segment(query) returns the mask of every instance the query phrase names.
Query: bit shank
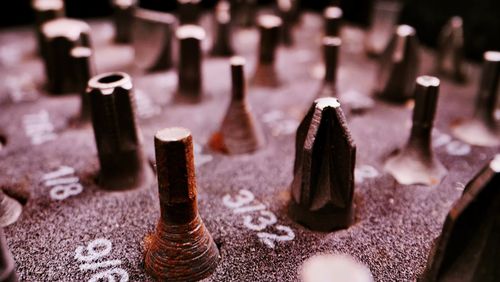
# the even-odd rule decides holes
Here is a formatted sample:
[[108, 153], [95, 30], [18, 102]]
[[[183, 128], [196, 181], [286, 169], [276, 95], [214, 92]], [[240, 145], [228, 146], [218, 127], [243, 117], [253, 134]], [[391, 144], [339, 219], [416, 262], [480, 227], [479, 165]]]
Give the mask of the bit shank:
[[279, 17], [272, 15], [261, 15], [258, 20], [260, 36], [259, 51], [257, 66], [253, 79], [252, 84], [256, 86], [276, 88], [281, 84], [275, 69], [276, 53], [279, 41], [279, 37], [282, 21]]
[[324, 20], [324, 30], [325, 36], [332, 37], [339, 37], [340, 35], [340, 31], [343, 13], [343, 12], [339, 7], [335, 6], [330, 6], [325, 9], [323, 14]]
[[202, 62], [203, 56], [201, 48], [201, 43], [205, 36], [205, 31], [200, 26], [192, 25], [184, 25], [177, 29], [176, 35], [180, 45], [179, 52], [178, 75], [178, 87], [177, 96], [181, 98], [185, 98], [189, 100], [196, 101], [202, 99], [203, 90], [202, 67]]
[[215, 18], [216, 32], [213, 46], [211, 52], [211, 56], [219, 56], [224, 57], [233, 55], [234, 53], [231, 41], [231, 16], [230, 9], [231, 7], [228, 1], [220, 1], [217, 5], [215, 11]]
[[325, 68], [325, 73], [322, 85], [318, 93], [318, 97], [337, 97], [337, 73], [339, 57], [339, 50], [342, 42], [340, 38], [336, 37], [324, 37], [322, 41], [323, 49], [323, 56]]
[[187, 24], [197, 25], [199, 21], [200, 15], [200, 7], [201, 0], [177, 0], [178, 8], [178, 17], [180, 25], [189, 25]]
[[114, 11], [113, 18], [115, 29], [115, 42], [118, 43], [126, 44], [130, 43], [132, 38], [131, 33], [133, 21], [133, 17], [136, 6], [136, 0], [112, 0]]
[[0, 281], [5, 282], [17, 282], [18, 280], [17, 275], [15, 269], [15, 264], [6, 241], [4, 233], [3, 228], [0, 228]]
[[438, 48], [436, 64], [436, 70], [438, 74], [451, 77], [458, 82], [465, 82], [467, 78], [466, 75], [464, 63], [464, 51], [463, 22], [461, 17], [456, 16], [451, 18], [449, 22], [444, 27], [440, 34], [438, 41]]
[[93, 53], [91, 48], [86, 47], [76, 47], [71, 50], [70, 54], [73, 61], [74, 66], [75, 70], [75, 82], [76, 88], [80, 95], [80, 110], [79, 121], [84, 123], [89, 122], [91, 118], [90, 101], [89, 97], [86, 93], [87, 86], [90, 79], [95, 73], [95, 68], [92, 56]]
[[35, 17], [35, 31], [37, 39], [38, 45], [38, 50], [41, 56], [46, 58], [46, 53], [44, 41], [44, 37], [42, 32], [42, 28], [43, 24], [49, 21], [53, 20], [57, 18], [62, 18], [65, 16], [64, 3], [62, 0], [33, 0], [32, 3], [32, 7], [34, 11]]

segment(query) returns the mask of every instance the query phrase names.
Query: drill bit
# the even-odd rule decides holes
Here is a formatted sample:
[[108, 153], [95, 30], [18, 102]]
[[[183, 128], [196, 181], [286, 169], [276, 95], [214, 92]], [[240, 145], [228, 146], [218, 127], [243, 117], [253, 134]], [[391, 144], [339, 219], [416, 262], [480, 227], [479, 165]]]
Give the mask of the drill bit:
[[294, 22], [293, 21], [294, 11], [299, 8], [297, 6], [297, 1], [293, 0], [277, 0], [277, 7], [278, 13], [282, 21], [282, 25], [280, 30], [281, 34], [280, 38], [283, 45], [290, 47], [294, 44], [293, 31]]
[[405, 147], [387, 160], [385, 164], [385, 170], [389, 172], [399, 183], [404, 185], [417, 184], [432, 185], [439, 184], [446, 173], [445, 167], [434, 156], [431, 143], [431, 134], [437, 105], [440, 81], [436, 77], [426, 76], [421, 76], [416, 79], [415, 98], [415, 106], [413, 110], [412, 127], [409, 139]]
[[272, 15], [260, 15], [258, 21], [260, 35], [259, 52], [257, 65], [252, 84], [256, 86], [275, 88], [279, 86], [280, 82], [277, 74], [275, 68], [276, 54], [276, 50], [278, 46], [280, 29], [282, 25], [282, 21], [279, 17]]
[[333, 97], [337, 96], [337, 74], [339, 55], [339, 49], [341, 45], [341, 39], [337, 37], [324, 37], [322, 41], [323, 49], [323, 53], [325, 69], [325, 73], [323, 82], [317, 97]]
[[38, 45], [38, 50], [39, 54], [45, 57], [46, 53], [43, 34], [41, 30], [44, 23], [57, 18], [61, 18], [65, 16], [64, 3], [62, 0], [33, 0], [32, 3], [32, 7], [34, 11], [35, 17], [35, 31], [37, 39]]
[[114, 11], [113, 18], [115, 29], [115, 37], [114, 39], [116, 43], [122, 43], [127, 44], [131, 42], [131, 33], [133, 21], [133, 17], [136, 6], [136, 0], [112, 0]]
[[154, 139], [158, 180], [158, 185], [160, 205], [160, 217], [154, 234], [146, 237], [145, 250], [145, 270], [156, 279], [163, 281], [196, 281], [208, 277], [215, 269], [219, 260], [219, 252], [209, 232], [206, 228], [198, 212], [197, 199], [197, 192], [193, 150], [193, 142], [190, 132], [183, 128], [166, 128], [157, 132]]
[[12, 255], [7, 244], [4, 233], [3, 228], [0, 228], [0, 281], [5, 282], [17, 282], [18, 280], [17, 275], [15, 269], [15, 263], [12, 257]]
[[324, 30], [325, 36], [332, 37], [339, 37], [340, 35], [340, 31], [343, 13], [342, 9], [338, 7], [334, 6], [330, 6], [325, 9], [323, 14], [324, 20]]
[[201, 48], [201, 43], [205, 36], [205, 32], [202, 27], [194, 25], [186, 25], [178, 27], [176, 35], [180, 45], [179, 50], [178, 77], [178, 84], [177, 97], [187, 99], [193, 101], [197, 101], [202, 98], [203, 90], [202, 67], [202, 62], [203, 56]]
[[289, 214], [291, 218], [313, 230], [322, 231], [330, 231], [349, 227], [354, 221], [354, 173], [356, 154], [356, 147], [348, 129], [343, 112], [337, 99], [329, 97], [316, 100], [297, 129], [295, 161], [294, 166], [294, 176], [291, 186], [292, 198], [289, 208]]
[[189, 25], [187, 24], [197, 25], [199, 21], [200, 15], [200, 7], [201, 0], [177, 0], [178, 8], [178, 17], [180, 25]]
[[213, 47], [212, 45], [211, 55], [224, 57], [233, 55], [234, 53], [231, 41], [232, 36], [231, 31], [231, 22], [230, 3], [227, 1], [220, 1], [217, 5], [215, 11], [215, 18], [216, 32]]
[[91, 48], [85, 47], [76, 47], [71, 50], [70, 54], [75, 68], [75, 76], [76, 80], [75, 83], [76, 87], [79, 92], [80, 96], [80, 113], [78, 118], [78, 122], [85, 123], [90, 121], [91, 117], [90, 103], [90, 99], [86, 92], [87, 86], [90, 79], [95, 73], [95, 67], [93, 62], [92, 57], [93, 52]]
[[450, 76], [457, 82], [466, 82], [466, 75], [464, 67], [464, 53], [463, 22], [461, 17], [455, 16], [450, 19], [441, 32], [438, 41], [438, 47], [436, 63], [436, 71], [438, 74]]
[[[20, 216], [22, 212], [22, 205], [16, 200], [5, 194], [1, 188], [0, 191], [0, 227], [5, 227], [10, 225], [17, 221]], [[0, 281], [4, 281], [1, 278]]]

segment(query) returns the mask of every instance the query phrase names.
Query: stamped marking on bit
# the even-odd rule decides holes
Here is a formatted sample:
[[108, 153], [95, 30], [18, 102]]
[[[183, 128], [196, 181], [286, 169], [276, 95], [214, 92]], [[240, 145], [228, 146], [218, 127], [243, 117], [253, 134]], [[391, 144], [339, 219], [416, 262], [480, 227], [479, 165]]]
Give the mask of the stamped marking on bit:
[[[277, 224], [277, 218], [275, 214], [265, 208], [267, 208], [264, 204], [259, 202], [249, 190], [242, 189], [235, 195], [226, 194], [222, 199], [224, 205], [233, 210], [233, 213], [238, 214], [242, 214], [243, 225], [248, 229], [257, 232], [256, 236], [258, 237], [261, 242], [271, 249], [275, 248], [277, 242], [291, 241], [295, 238], [295, 234], [291, 228], [287, 226]], [[283, 234], [282, 235], [267, 232], [263, 232], [263, 230], [272, 226]], [[257, 219], [248, 213], [258, 213]]]
[[72, 167], [64, 166], [60, 166], [57, 170], [44, 174], [42, 178], [45, 187], [51, 188], [50, 193], [50, 197], [54, 200], [62, 200], [66, 199], [71, 196], [74, 196], [79, 194], [83, 191], [83, 187], [80, 183], [79, 177], [75, 176], [75, 171]]
[[96, 271], [103, 268], [109, 268], [95, 274], [87, 281], [91, 282], [95, 282], [103, 280], [125, 282], [129, 281], [129, 275], [127, 271], [116, 266], [121, 266], [122, 261], [118, 259], [113, 260], [97, 261], [111, 253], [112, 249], [112, 243], [107, 239], [101, 237], [90, 242], [86, 247], [82, 246], [77, 247], [74, 258], [78, 261], [83, 263], [78, 267], [82, 271]]

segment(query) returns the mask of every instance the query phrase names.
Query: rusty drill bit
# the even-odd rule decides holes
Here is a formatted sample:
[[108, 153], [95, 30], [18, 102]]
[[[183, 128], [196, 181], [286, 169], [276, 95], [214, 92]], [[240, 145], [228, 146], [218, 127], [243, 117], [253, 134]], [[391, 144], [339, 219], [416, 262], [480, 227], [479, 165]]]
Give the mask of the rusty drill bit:
[[253, 79], [252, 84], [256, 86], [276, 88], [281, 84], [275, 69], [276, 54], [276, 50], [278, 46], [280, 30], [282, 25], [282, 21], [279, 17], [272, 15], [261, 15], [258, 19], [258, 23], [260, 32], [259, 55], [256, 70]]
[[200, 15], [200, 6], [201, 0], [177, 0], [178, 8], [178, 17], [180, 25], [189, 25], [187, 24], [197, 25], [199, 21]]
[[136, 6], [136, 0], [112, 0], [113, 7], [114, 9], [113, 18], [115, 29], [115, 35], [114, 39], [116, 43], [122, 43], [126, 44], [131, 42], [131, 33], [133, 21], [133, 17]]
[[100, 164], [99, 184], [107, 190], [122, 190], [136, 188], [147, 185], [151, 179], [151, 172], [147, 164], [141, 147], [142, 140], [135, 117], [134, 101], [132, 81], [129, 74], [118, 72], [114, 73], [107, 73], [95, 76], [89, 81], [87, 93], [90, 97], [92, 121]]
[[61, 0], [33, 0], [32, 3], [32, 7], [34, 11], [35, 17], [35, 31], [37, 39], [38, 45], [38, 50], [39, 54], [45, 57], [46, 53], [43, 34], [42, 33], [42, 28], [43, 24], [47, 22], [57, 18], [61, 18], [65, 16], [64, 2]]
[[253, 152], [264, 146], [265, 142], [264, 135], [260, 126], [254, 117], [246, 99], [246, 85], [244, 73], [245, 60], [241, 57], [233, 57], [230, 61], [231, 66], [232, 88], [232, 95], [231, 100], [220, 128], [218, 132], [214, 134], [210, 144], [213, 149], [221, 151], [228, 154], [243, 154]]
[[195, 25], [186, 25], [178, 27], [176, 34], [180, 44], [179, 49], [178, 78], [178, 85], [177, 96], [180, 98], [186, 98], [193, 101], [197, 101], [202, 98], [203, 90], [202, 67], [202, 62], [203, 56], [201, 48], [201, 43], [205, 36], [205, 32], [202, 27]]
[[[21, 203], [9, 196], [5, 194], [1, 188], [0, 190], [0, 227], [5, 227], [12, 224], [17, 221], [20, 216], [22, 212], [22, 207]], [[1, 278], [0, 281], [4, 281]]]
[[500, 258], [500, 246], [498, 240], [498, 235], [500, 231], [500, 177], [500, 156], [498, 153], [492, 161], [475, 176], [466, 186], [462, 196], [454, 204], [446, 218], [441, 234], [437, 239], [429, 256], [427, 267], [420, 281], [426, 282], [441, 281], [497, 281], [500, 276], [500, 269], [498, 265]]
[[166, 281], [196, 281], [208, 277], [215, 269], [219, 260], [219, 252], [209, 232], [206, 228], [198, 212], [197, 199], [197, 192], [193, 151], [193, 141], [189, 130], [182, 128], [167, 128], [157, 132], [154, 139], [160, 204], [160, 216], [155, 233], [147, 237], [145, 247], [145, 270], [157, 280]]
[[75, 69], [76, 87], [79, 92], [81, 104], [80, 105], [80, 113], [78, 118], [78, 122], [87, 123], [91, 118], [90, 101], [90, 97], [86, 93], [87, 86], [90, 79], [95, 73], [95, 68], [94, 63], [92, 57], [93, 52], [91, 48], [85, 47], [75, 47], [70, 52], [73, 62]]
[[500, 52], [493, 51], [489, 51], [484, 53], [484, 60], [479, 89], [476, 99], [474, 116], [470, 119], [466, 120], [460, 120], [454, 124], [452, 132], [454, 136], [463, 141], [472, 145], [494, 147], [500, 145], [500, 125], [495, 115], [498, 100], [500, 71]]
[[70, 53], [73, 48], [79, 46], [90, 47], [90, 28], [88, 24], [82, 21], [73, 19], [62, 18], [47, 22], [42, 26], [46, 55], [44, 59], [46, 74], [48, 81], [48, 89], [53, 94], [62, 94], [76, 91], [77, 86], [74, 71], [74, 64]]
[[417, 184], [432, 185], [439, 184], [447, 172], [444, 166], [434, 156], [431, 143], [431, 136], [438, 98], [440, 81], [436, 77], [428, 76], [421, 76], [416, 79], [415, 98], [415, 106], [413, 110], [412, 127], [409, 139], [405, 147], [387, 160], [385, 164], [385, 170], [389, 172], [399, 183], [404, 185]]
[[230, 56], [234, 54], [231, 40], [232, 36], [231, 26], [231, 22], [230, 3], [227, 1], [220, 1], [217, 5], [215, 11], [215, 18], [216, 32], [214, 41], [211, 52], [211, 55], [224, 57], [225, 56]]
[[348, 129], [343, 112], [337, 99], [329, 97], [316, 100], [297, 129], [295, 161], [294, 166], [294, 176], [291, 186], [292, 198], [289, 208], [289, 213], [291, 218], [313, 230], [322, 231], [331, 231], [349, 227], [354, 221], [354, 207], [353, 203], [354, 189], [354, 173], [356, 153], [356, 147]]
[[17, 275], [15, 269], [15, 263], [6, 241], [4, 233], [3, 228], [0, 228], [0, 281], [5, 282], [17, 282], [18, 280]]
[[325, 36], [332, 37], [339, 37], [340, 35], [340, 30], [342, 21], [343, 11], [339, 7], [335, 6], [329, 6], [331, 7], [327, 7], [324, 11], [324, 30]]
[[419, 64], [419, 46], [414, 28], [407, 25], [398, 26], [394, 35], [381, 57], [380, 66], [378, 74], [376, 93], [379, 98], [392, 102], [401, 103], [412, 97], [414, 87], [414, 83], [418, 72]]
[[336, 37], [324, 37], [322, 41], [325, 70], [325, 73], [323, 83], [318, 94], [318, 97], [337, 97], [337, 73], [339, 57], [339, 49], [342, 43], [340, 38]]
[[457, 82], [466, 82], [466, 75], [464, 61], [464, 49], [463, 26], [463, 22], [461, 17], [455, 16], [450, 19], [441, 32], [438, 41], [438, 46], [436, 64], [436, 71], [438, 74], [452, 77]]
[[175, 23], [175, 17], [171, 14], [163, 12], [154, 11], [143, 9], [137, 9], [134, 15], [135, 19], [133, 29], [133, 45], [135, 53], [135, 64], [140, 68], [149, 72], [169, 70], [173, 65], [172, 56], [173, 27]]

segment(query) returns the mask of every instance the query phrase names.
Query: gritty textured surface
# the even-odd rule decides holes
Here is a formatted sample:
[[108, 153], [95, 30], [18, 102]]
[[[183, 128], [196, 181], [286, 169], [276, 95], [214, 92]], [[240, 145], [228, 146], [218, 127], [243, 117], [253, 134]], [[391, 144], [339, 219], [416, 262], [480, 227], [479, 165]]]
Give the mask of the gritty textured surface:
[[[411, 107], [385, 104], [377, 101], [373, 108], [360, 115], [346, 113], [348, 124], [357, 147], [357, 167], [362, 170], [366, 164], [376, 169], [379, 175], [369, 179], [358, 173], [355, 190], [356, 222], [348, 229], [330, 233], [311, 232], [290, 220], [286, 212], [290, 194], [294, 151], [295, 129], [320, 87], [320, 18], [307, 14], [297, 32], [297, 45], [292, 49], [280, 48], [278, 56], [278, 72], [284, 83], [282, 88], [274, 90], [249, 88], [249, 99], [256, 117], [263, 125], [268, 142], [264, 148], [251, 155], [227, 156], [211, 151], [205, 145], [212, 133], [218, 129], [230, 97], [230, 75], [229, 60], [206, 58], [204, 68], [206, 96], [200, 104], [179, 104], [172, 99], [177, 79], [173, 71], [145, 75], [132, 66], [133, 55], [130, 47], [112, 45], [112, 25], [105, 21], [91, 22], [98, 72], [123, 71], [130, 73], [137, 90], [151, 99], [156, 110], [146, 118], [147, 114], [141, 115], [139, 122], [144, 138], [144, 151], [154, 161], [153, 137], [156, 131], [165, 127], [178, 126], [189, 128], [201, 149], [196, 155], [199, 209], [203, 219], [220, 249], [222, 258], [215, 272], [207, 281], [297, 281], [300, 264], [317, 253], [348, 253], [368, 267], [377, 281], [412, 281], [422, 273], [433, 241], [439, 234], [446, 215], [453, 202], [460, 196], [462, 187], [499, 149], [472, 147], [467, 154], [458, 156], [449, 153], [464, 153], [468, 147], [452, 138], [436, 136], [436, 154], [449, 171], [442, 183], [433, 187], [419, 186], [401, 186], [383, 170], [384, 159], [407, 140], [411, 123]], [[12, 189], [19, 187], [28, 188], [31, 196], [19, 220], [4, 230], [15, 260], [21, 281], [85, 281], [113, 267], [102, 265], [90, 269], [82, 264], [121, 260], [119, 267], [128, 273], [130, 281], [150, 281], [143, 268], [143, 249], [145, 236], [154, 230], [159, 211], [156, 183], [150, 183], [149, 187], [123, 192], [108, 192], [100, 189], [94, 182], [99, 169], [91, 126], [73, 127], [69, 125], [70, 118], [78, 113], [79, 101], [76, 95], [59, 97], [47, 96], [42, 87], [44, 79], [42, 62], [34, 55], [35, 41], [28, 28], [0, 32], [0, 132], [8, 142], [0, 152], [0, 186]], [[343, 30], [339, 77], [340, 101], [356, 92], [363, 97], [369, 96], [376, 76], [376, 63], [363, 55], [363, 31], [348, 27]], [[471, 114], [478, 81], [478, 66], [471, 66], [471, 82], [465, 85], [458, 85], [443, 79], [435, 127], [441, 132], [450, 135], [450, 122]], [[224, 204], [223, 199], [228, 193], [233, 199], [242, 188], [255, 194], [255, 200], [247, 206], [263, 203], [277, 218], [277, 222], [261, 231], [284, 235], [277, 226], [289, 226], [294, 234], [294, 240], [277, 242], [272, 249], [258, 239], [258, 232], [245, 227], [244, 221], [249, 215], [253, 225], [258, 224], [259, 212], [238, 213]], [[52, 188], [43, 186], [42, 175], [56, 169], [62, 165], [73, 167], [84, 188], [81, 193], [62, 200], [53, 200], [49, 193]], [[34, 147], [24, 131], [23, 115], [47, 110], [58, 138]], [[251, 76], [254, 70], [257, 33], [253, 30], [238, 30], [235, 39], [235, 50], [248, 60], [247, 77]], [[112, 250], [105, 256], [86, 263], [75, 258], [76, 249], [98, 238], [104, 238], [112, 242]], [[434, 53], [425, 50], [420, 74], [431, 74]], [[21, 83], [27, 101], [14, 103], [14, 92]]]

